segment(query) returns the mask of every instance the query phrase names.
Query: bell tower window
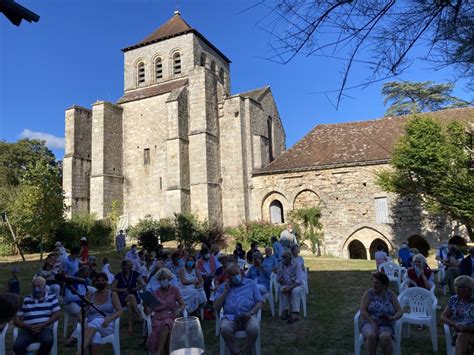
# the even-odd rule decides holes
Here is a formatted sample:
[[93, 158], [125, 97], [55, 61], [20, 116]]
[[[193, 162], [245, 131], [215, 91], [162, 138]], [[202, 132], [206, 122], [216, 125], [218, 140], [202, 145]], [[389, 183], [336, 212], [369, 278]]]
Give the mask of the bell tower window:
[[162, 59], [161, 57], [157, 57], [155, 61], [155, 79], [162, 79], [163, 77], [163, 66]]
[[144, 62], [140, 62], [137, 67], [137, 72], [138, 84], [140, 85], [145, 83], [145, 64]]
[[212, 73], [213, 72], [215, 75], [216, 71], [216, 63], [213, 59], [213, 61], [211, 61], [210, 69]]
[[201, 54], [200, 61], [200, 66], [201, 66], [205, 67], [206, 65], [206, 53], [202, 52]]
[[178, 52], [173, 55], [173, 74], [176, 75], [181, 74], [182, 70], [181, 65], [181, 57], [179, 52]]

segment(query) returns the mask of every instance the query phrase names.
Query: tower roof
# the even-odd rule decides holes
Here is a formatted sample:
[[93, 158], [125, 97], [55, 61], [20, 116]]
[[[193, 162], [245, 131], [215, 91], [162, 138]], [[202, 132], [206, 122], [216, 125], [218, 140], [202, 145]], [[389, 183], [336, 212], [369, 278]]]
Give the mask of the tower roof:
[[190, 26], [180, 15], [179, 11], [175, 11], [174, 15], [165, 23], [156, 30], [139, 42], [131, 46], [122, 49], [123, 52], [138, 48], [174, 37], [192, 32], [202, 40], [209, 46], [219, 54], [225, 60], [229, 63], [232, 62], [210, 42], [200, 33], [195, 29]]

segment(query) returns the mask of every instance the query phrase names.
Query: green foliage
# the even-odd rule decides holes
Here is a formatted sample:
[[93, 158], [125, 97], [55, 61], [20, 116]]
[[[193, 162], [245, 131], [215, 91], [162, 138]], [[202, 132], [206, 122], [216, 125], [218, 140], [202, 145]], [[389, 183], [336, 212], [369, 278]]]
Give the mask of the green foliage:
[[119, 222], [120, 216], [120, 210], [121, 206], [119, 201], [115, 200], [114, 199], [111, 203], [111, 211], [108, 213], [107, 218], [112, 228], [113, 233], [116, 234], [117, 232], [117, 227]]
[[468, 229], [471, 239], [474, 240], [473, 228], [474, 224], [474, 176], [469, 174], [470, 155], [465, 149], [467, 137], [461, 124], [456, 122], [450, 123], [445, 131], [439, 123], [428, 117], [416, 116], [408, 121], [405, 134], [396, 145], [392, 157], [392, 169], [383, 171], [378, 174], [377, 182], [384, 190], [397, 193], [403, 196], [413, 195], [419, 198], [425, 208], [433, 212], [443, 212], [464, 224]]
[[63, 221], [56, 232], [54, 241], [61, 241], [66, 248], [70, 248], [73, 246], [78, 246], [81, 237], [87, 237], [89, 246], [96, 247], [109, 246], [112, 244], [113, 230], [109, 220], [96, 220], [95, 215], [81, 212], [75, 214], [71, 219]]
[[208, 231], [208, 226], [207, 222], [202, 222], [197, 219], [194, 215], [187, 213], [183, 214], [175, 214], [175, 218], [176, 236], [178, 241], [186, 247], [192, 247], [196, 244], [203, 241], [207, 237]]
[[384, 103], [392, 102], [385, 114], [387, 116], [394, 116], [412, 114], [421, 112], [432, 111], [457, 107], [467, 107], [469, 103], [451, 95], [454, 87], [453, 83], [441, 84], [436, 84], [432, 81], [420, 82], [414, 82], [409, 81], [405, 82], [391, 82], [385, 83], [381, 92], [385, 96]]
[[63, 219], [63, 214], [65, 210], [62, 187], [57, 167], [44, 160], [40, 160], [33, 164], [29, 164], [26, 170], [20, 180], [20, 186], [18, 194], [15, 199], [9, 207], [9, 214], [11, 223], [15, 229], [19, 238], [24, 238], [28, 235], [40, 241], [40, 250], [42, 253], [42, 244], [52, 238], [59, 225]]
[[140, 247], [150, 251], [156, 250], [158, 243], [158, 236], [162, 242], [173, 240], [176, 238], [176, 228], [172, 220], [168, 219], [162, 219], [158, 221], [154, 219], [148, 214], [144, 219], [140, 219], [137, 224], [129, 229], [128, 234], [131, 238], [135, 238]]
[[256, 242], [258, 246], [262, 247], [271, 246], [271, 237], [274, 236], [279, 237], [281, 233], [286, 227], [283, 225], [279, 225], [273, 224], [266, 222], [250, 222], [248, 223], [239, 225], [239, 226], [227, 229], [226, 233], [234, 237], [235, 241], [241, 243], [245, 249], [248, 249], [251, 242]]
[[304, 208], [298, 209], [291, 211], [290, 215], [290, 219], [294, 220], [301, 225], [303, 232], [304, 237], [301, 241], [308, 239], [310, 242], [311, 250], [314, 255], [318, 250], [318, 245], [319, 241], [323, 236], [322, 228], [323, 227], [320, 221], [321, 215], [321, 210], [317, 207], [312, 207], [310, 208]]

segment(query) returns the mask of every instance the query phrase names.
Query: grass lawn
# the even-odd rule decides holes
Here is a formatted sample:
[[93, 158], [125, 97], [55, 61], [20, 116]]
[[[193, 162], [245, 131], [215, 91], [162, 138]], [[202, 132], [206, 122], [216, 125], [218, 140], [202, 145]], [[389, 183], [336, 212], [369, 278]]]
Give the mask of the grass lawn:
[[[262, 354], [353, 354], [353, 317], [358, 309], [362, 294], [370, 285], [371, 275], [375, 262], [359, 260], [344, 260], [332, 258], [306, 258], [306, 264], [310, 268], [309, 283], [310, 293], [307, 298], [308, 317], [292, 325], [288, 325], [276, 317], [272, 317], [268, 305], [264, 305], [261, 330]], [[0, 292], [5, 292], [12, 266], [19, 266], [21, 270], [20, 278], [22, 294], [29, 293], [32, 276], [40, 266], [39, 255], [29, 255], [26, 262], [21, 262], [19, 258], [2, 258], [0, 264]], [[409, 338], [404, 337], [402, 341], [402, 354], [433, 354], [428, 330], [418, 331], [413, 326]], [[144, 350], [140, 349], [138, 345], [141, 339], [141, 325], [136, 323], [134, 336], [129, 336], [126, 331], [127, 320], [125, 315], [121, 323], [121, 339], [122, 355], [145, 354]], [[219, 338], [214, 336], [214, 321], [202, 321], [202, 325], [205, 338], [206, 354], [218, 354]], [[105, 256], [109, 256], [113, 272], [118, 272], [120, 259], [111, 251], [95, 250], [90, 253], [100, 259]], [[438, 323], [438, 340], [439, 354], [445, 354], [444, 332]], [[64, 340], [59, 336], [59, 354], [75, 354], [74, 350], [63, 346]], [[436, 290], [439, 303], [444, 307], [448, 299]], [[111, 346], [104, 346], [102, 354], [113, 354]], [[11, 349], [11, 330], [7, 338], [7, 348]], [[60, 319], [58, 334], [62, 335], [62, 319]]]

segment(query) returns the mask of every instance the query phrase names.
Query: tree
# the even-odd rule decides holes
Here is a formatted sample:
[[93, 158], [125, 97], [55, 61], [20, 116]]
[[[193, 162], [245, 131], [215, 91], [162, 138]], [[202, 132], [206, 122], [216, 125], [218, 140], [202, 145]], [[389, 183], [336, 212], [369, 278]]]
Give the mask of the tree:
[[436, 84], [432, 81], [420, 82], [414, 82], [408, 81], [406, 82], [388, 82], [383, 85], [382, 93], [385, 97], [384, 104], [391, 102], [391, 106], [386, 111], [385, 116], [394, 116], [418, 113], [420, 112], [433, 111], [458, 107], [467, 107], [469, 103], [451, 95], [454, 85], [453, 83], [441, 84]]
[[297, 222], [302, 223], [304, 237], [310, 241], [313, 254], [316, 254], [316, 250], [320, 256], [319, 243], [319, 239], [323, 236], [322, 229], [322, 225], [320, 221], [321, 215], [321, 210], [317, 207], [313, 207], [309, 208], [302, 208], [291, 211], [290, 219], [295, 219]]
[[269, 13], [262, 21], [260, 26], [270, 34], [270, 43], [273, 53], [268, 59], [286, 64], [298, 54], [314, 55], [332, 58], [346, 63], [337, 100], [338, 105], [347, 86], [350, 73], [357, 63], [369, 67], [372, 73], [365, 84], [401, 74], [409, 65], [415, 48], [424, 46], [424, 54], [420, 59], [427, 61], [436, 69], [445, 66], [453, 66], [457, 68], [459, 77], [469, 78], [473, 84], [474, 70], [474, 2], [467, 0], [406, 0], [402, 1], [388, 0], [263, 0], [257, 4], [268, 7]]
[[21, 237], [25, 237], [29, 235], [39, 240], [40, 245], [41, 259], [43, 251], [43, 243], [49, 236], [53, 236], [55, 231], [61, 223], [65, 209], [62, 186], [59, 176], [58, 168], [49, 164], [46, 160], [41, 160], [33, 164], [28, 165], [26, 171], [20, 179], [20, 185], [18, 195], [9, 208], [9, 216], [17, 234]]
[[391, 164], [393, 169], [383, 171], [378, 174], [377, 182], [385, 191], [394, 192], [404, 196], [417, 196], [427, 210], [433, 212], [442, 212], [465, 225], [470, 237], [474, 242], [474, 176], [469, 174], [470, 153], [466, 150], [468, 136], [463, 125], [458, 122], [452, 122], [445, 128], [438, 122], [431, 118], [421, 115], [416, 115], [407, 122], [405, 134], [395, 146], [392, 156]]

